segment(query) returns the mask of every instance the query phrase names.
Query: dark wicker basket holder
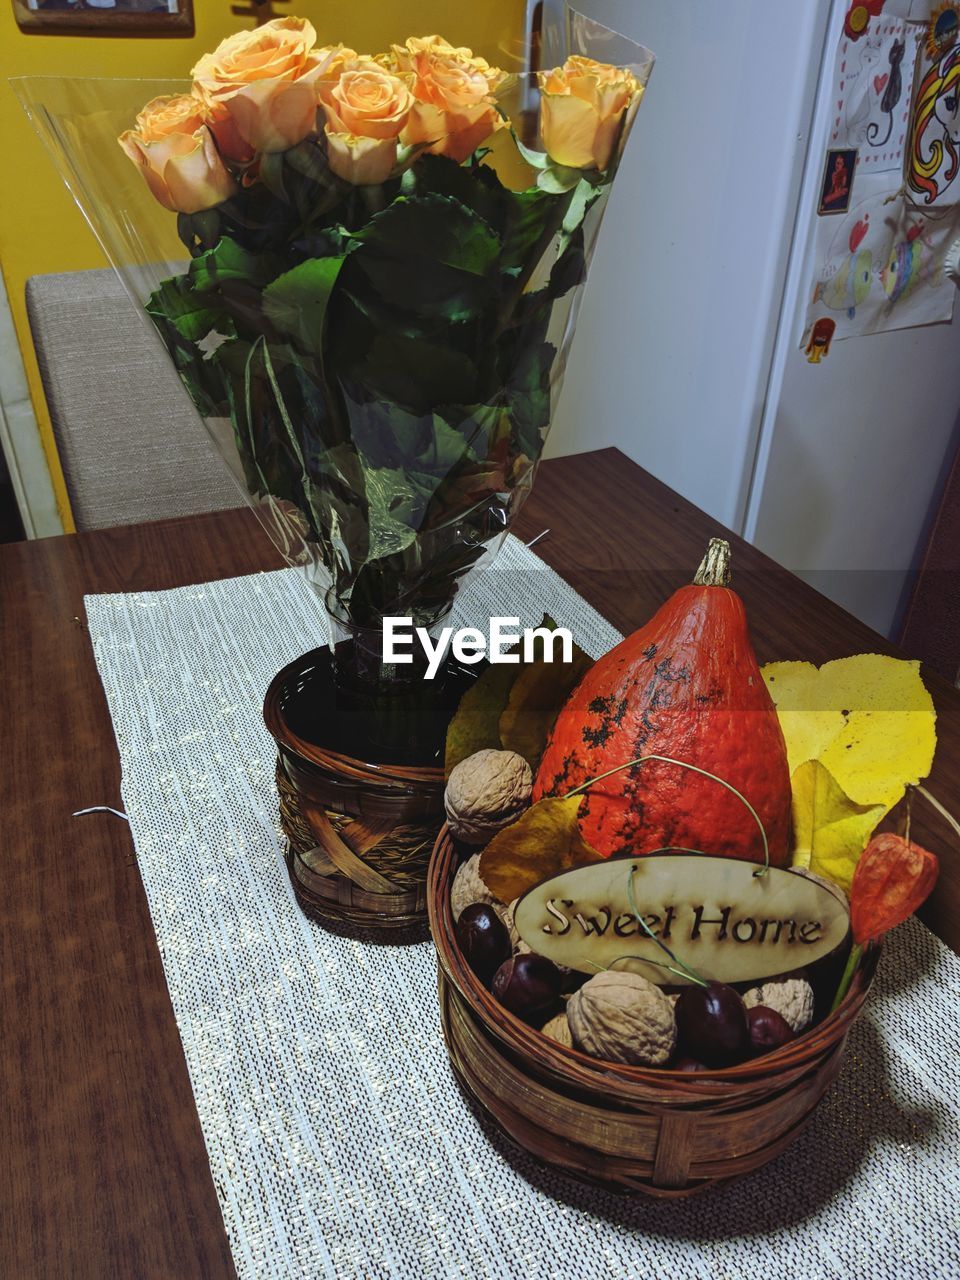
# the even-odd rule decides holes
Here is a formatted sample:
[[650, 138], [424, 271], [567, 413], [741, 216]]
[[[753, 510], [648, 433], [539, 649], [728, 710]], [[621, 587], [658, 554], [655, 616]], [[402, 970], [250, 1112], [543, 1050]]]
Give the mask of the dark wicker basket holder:
[[264, 720], [278, 747], [277, 779], [281, 824], [287, 839], [287, 866], [297, 900], [306, 915], [331, 929], [377, 937], [424, 931], [426, 924], [426, 877], [431, 848], [443, 818], [443, 771], [439, 768], [372, 764], [307, 743], [291, 732], [284, 720], [280, 694], [288, 677], [300, 667], [302, 659], [279, 672], [270, 684], [264, 701]]
[[584, 1181], [622, 1192], [639, 1192], [658, 1197], [684, 1197], [700, 1192], [721, 1181], [753, 1171], [782, 1152], [802, 1131], [839, 1069], [847, 1033], [862, 1007], [876, 966], [877, 948], [871, 948], [840, 1008], [806, 1034], [779, 1050], [736, 1067], [691, 1074], [604, 1062], [558, 1044], [505, 1010], [474, 975], [456, 945], [450, 899], [451, 882], [459, 861], [447, 827], [442, 828], [431, 860], [428, 884], [430, 925], [438, 955], [441, 1020], [453, 1070], [458, 1079], [514, 1140], [539, 1160]]

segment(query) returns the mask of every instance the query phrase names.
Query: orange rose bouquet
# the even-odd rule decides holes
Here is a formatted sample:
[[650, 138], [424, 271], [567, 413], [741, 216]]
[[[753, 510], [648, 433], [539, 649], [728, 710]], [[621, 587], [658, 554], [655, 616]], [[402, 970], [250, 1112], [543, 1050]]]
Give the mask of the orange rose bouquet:
[[[529, 488], [550, 421], [592, 243], [653, 58], [643, 49], [621, 41], [629, 66], [593, 61], [586, 38], [556, 68], [518, 78], [438, 36], [412, 38], [373, 55], [319, 41], [310, 22], [287, 16], [230, 37], [194, 65], [189, 87], [155, 94], [118, 138], [154, 203], [133, 208], [136, 195], [84, 144], [81, 114], [28, 105], [60, 152], [69, 151], [75, 192], [133, 293], [142, 299], [201, 415], [221, 428], [214, 433], [289, 559], [312, 564], [339, 612], [357, 626], [378, 627], [385, 616], [402, 614], [428, 626], [448, 611], [462, 577], [507, 527]], [[190, 260], [170, 268], [171, 251], [145, 232], [155, 215], [175, 227]]]

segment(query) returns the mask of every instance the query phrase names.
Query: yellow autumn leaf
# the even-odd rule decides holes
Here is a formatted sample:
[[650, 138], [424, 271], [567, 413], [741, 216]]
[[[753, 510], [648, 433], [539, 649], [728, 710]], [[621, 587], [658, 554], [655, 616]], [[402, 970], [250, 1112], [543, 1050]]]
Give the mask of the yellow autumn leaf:
[[508, 664], [490, 664], [472, 686], [464, 695], [447, 729], [445, 760], [445, 775], [448, 779], [455, 766], [482, 749], [501, 749], [500, 720], [509, 698], [511, 688], [523, 668]]
[[577, 817], [583, 795], [545, 798], [533, 805], [514, 823], [497, 834], [482, 853], [479, 870], [484, 884], [503, 902], [510, 902], [544, 879], [581, 864], [602, 860], [601, 856], [581, 837]]
[[864, 654], [828, 662], [818, 669], [812, 664], [800, 662], [772, 663], [761, 671], [777, 709], [786, 742], [791, 776], [808, 760], [817, 760], [829, 771], [840, 790], [857, 806], [882, 806], [886, 812], [902, 798], [906, 787], [922, 780], [930, 771], [936, 742], [934, 706], [919, 674], [919, 663], [878, 654]]
[[833, 880], [848, 892], [855, 867], [873, 831], [886, 812], [885, 804], [861, 805], [851, 800], [827, 768], [817, 760], [807, 760], [792, 775], [792, 792], [795, 848], [792, 863]]

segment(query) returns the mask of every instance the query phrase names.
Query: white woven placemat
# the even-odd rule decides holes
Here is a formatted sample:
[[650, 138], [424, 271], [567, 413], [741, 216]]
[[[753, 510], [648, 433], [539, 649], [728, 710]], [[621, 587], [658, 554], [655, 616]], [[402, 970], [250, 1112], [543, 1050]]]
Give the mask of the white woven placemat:
[[[367, 946], [328, 934], [302, 917], [290, 890], [278, 836], [273, 744], [261, 722], [262, 696], [276, 669], [325, 638], [316, 597], [296, 571], [289, 570], [168, 591], [86, 597], [89, 626], [123, 761], [123, 795], [236, 1267], [240, 1277], [433, 1278], [768, 1280], [801, 1275], [805, 1280], [956, 1280], [960, 1275], [957, 1004], [960, 960], [914, 921], [891, 938], [867, 1013], [855, 1029], [839, 1083], [823, 1102], [810, 1129], [777, 1161], [743, 1181], [689, 1202], [664, 1203], [618, 1199], [541, 1170], [474, 1116], [453, 1082], [439, 1028], [433, 946]], [[460, 606], [465, 618], [484, 627], [489, 614], [515, 614], [531, 625], [547, 610], [594, 655], [606, 650], [619, 635], [531, 552], [512, 539]]]

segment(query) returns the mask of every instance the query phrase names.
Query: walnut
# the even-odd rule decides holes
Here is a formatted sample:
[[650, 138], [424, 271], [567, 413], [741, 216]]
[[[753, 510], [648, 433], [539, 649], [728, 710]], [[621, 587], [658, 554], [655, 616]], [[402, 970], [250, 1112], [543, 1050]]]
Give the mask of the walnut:
[[[451, 907], [455, 922], [458, 921], [463, 909], [474, 903], [486, 903], [492, 905], [501, 917], [506, 909], [493, 895], [482, 880], [479, 873], [480, 853], [474, 855], [462, 864], [455, 875], [451, 890]], [[504, 924], [511, 928], [504, 919]]]
[[541, 1029], [541, 1033], [565, 1047], [573, 1047], [573, 1039], [568, 1019], [565, 1012], [561, 1012], [549, 1020]]
[[516, 820], [530, 804], [533, 781], [530, 765], [515, 752], [486, 749], [475, 753], [454, 767], [447, 782], [444, 801], [448, 821], [453, 834], [468, 844], [485, 845], [496, 833]]
[[656, 985], [634, 973], [610, 970], [597, 974], [571, 996], [567, 1006], [567, 1015], [575, 1044], [589, 1054], [612, 1061], [636, 1065], [662, 1066], [670, 1059], [676, 1044], [676, 1026], [672, 1004]]
[[809, 982], [803, 977], [788, 977], [769, 981], [745, 991], [742, 1002], [749, 1008], [762, 1005], [779, 1013], [797, 1035], [804, 1031], [812, 1024], [814, 1011], [814, 992]]
[[516, 927], [514, 915], [519, 899], [514, 899], [511, 903], [505, 906], [498, 906], [497, 912], [509, 933], [512, 946], [515, 953], [520, 954], [528, 953], [533, 949], [521, 939]]

